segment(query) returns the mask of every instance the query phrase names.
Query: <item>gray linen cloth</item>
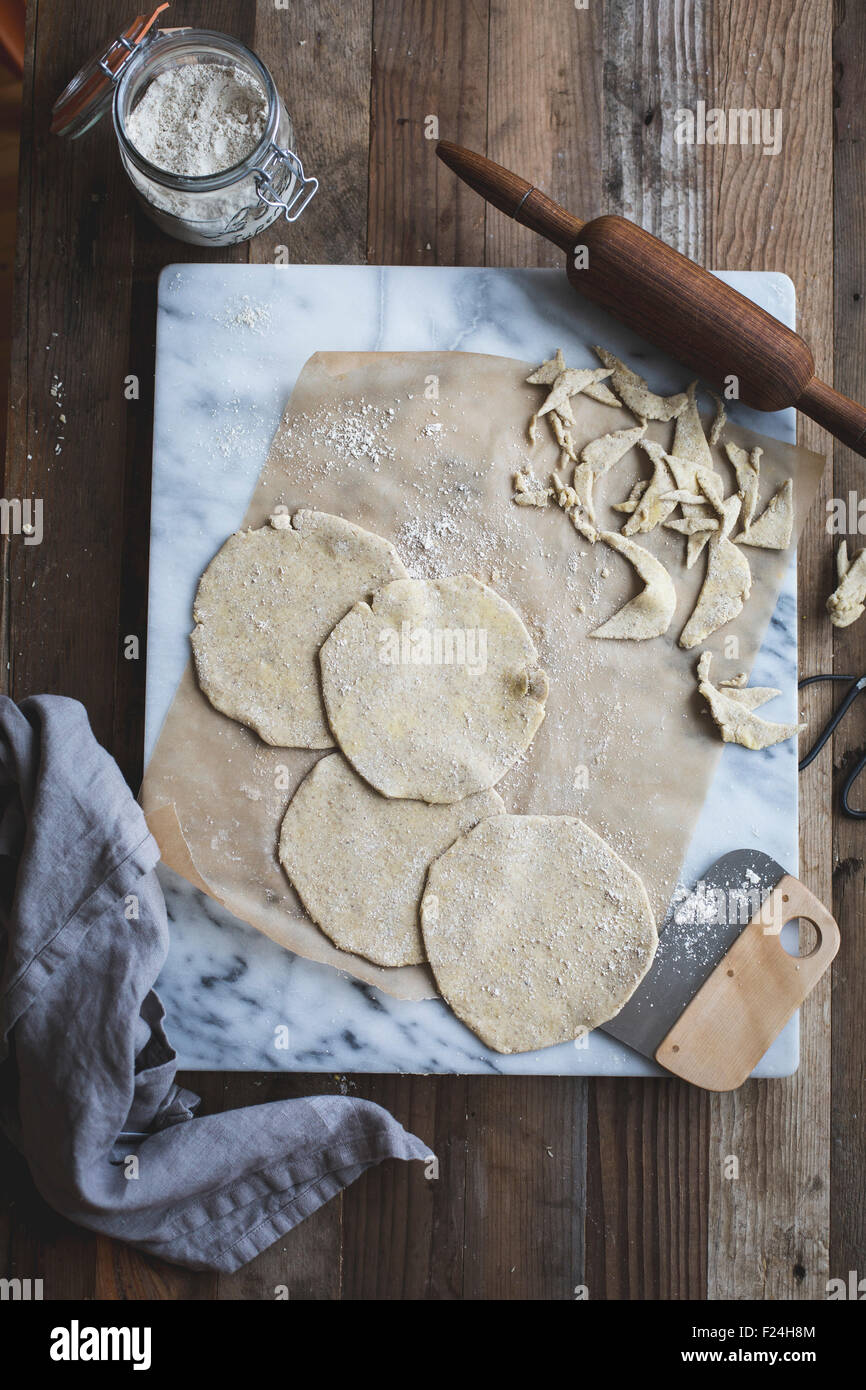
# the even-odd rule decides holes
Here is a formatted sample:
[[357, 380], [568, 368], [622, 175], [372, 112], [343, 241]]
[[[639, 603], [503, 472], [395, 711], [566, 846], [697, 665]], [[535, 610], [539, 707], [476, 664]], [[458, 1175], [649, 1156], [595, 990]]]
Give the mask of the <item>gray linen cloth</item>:
[[383, 1158], [425, 1159], [430, 1150], [377, 1104], [333, 1095], [276, 1102], [211, 1116], [192, 1117], [199, 1098], [175, 1085], [175, 1056], [163, 1029], [163, 1009], [152, 987], [168, 949], [165, 903], [154, 869], [159, 850], [116, 764], [95, 740], [82, 705], [67, 698], [39, 695], [17, 704], [0, 695], [0, 1118], [7, 1133], [24, 1155], [42, 1197], [68, 1219], [163, 1258], [196, 1269], [235, 1271]]

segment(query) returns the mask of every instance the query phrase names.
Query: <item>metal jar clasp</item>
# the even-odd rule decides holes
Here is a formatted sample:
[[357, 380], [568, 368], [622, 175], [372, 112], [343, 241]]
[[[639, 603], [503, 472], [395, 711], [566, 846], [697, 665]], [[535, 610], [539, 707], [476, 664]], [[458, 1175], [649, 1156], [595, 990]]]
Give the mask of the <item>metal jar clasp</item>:
[[[259, 198], [270, 207], [281, 209], [289, 223], [298, 219], [318, 189], [318, 180], [314, 177], [306, 178], [301, 160], [295, 153], [272, 144], [265, 159], [252, 169]], [[281, 197], [273, 182], [273, 176], [279, 167], [287, 167], [293, 176], [294, 182], [287, 198]]]

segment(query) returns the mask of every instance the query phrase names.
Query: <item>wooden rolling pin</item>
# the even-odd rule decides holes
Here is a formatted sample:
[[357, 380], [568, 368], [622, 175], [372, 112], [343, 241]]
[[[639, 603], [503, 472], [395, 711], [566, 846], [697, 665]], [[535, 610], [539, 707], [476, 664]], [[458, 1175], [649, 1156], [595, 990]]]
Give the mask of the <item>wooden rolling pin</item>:
[[447, 142], [437, 143], [437, 154], [444, 163], [495, 207], [553, 242], [566, 253], [566, 271], [573, 287], [699, 375], [722, 394], [736, 377], [738, 398], [754, 409], [770, 412], [795, 406], [860, 455], [866, 457], [866, 410], [816, 377], [812, 353], [803, 338], [745, 297], [629, 220], [611, 214], [583, 223], [522, 178], [476, 153]]

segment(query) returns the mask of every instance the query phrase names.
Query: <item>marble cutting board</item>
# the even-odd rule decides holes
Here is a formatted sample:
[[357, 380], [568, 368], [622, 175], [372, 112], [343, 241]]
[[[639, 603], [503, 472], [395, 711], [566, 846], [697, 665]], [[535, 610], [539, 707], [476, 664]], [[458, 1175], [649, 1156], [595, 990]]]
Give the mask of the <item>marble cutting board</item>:
[[[654, 390], [682, 390], [687, 374], [601, 311], [569, 291], [560, 270], [305, 266], [177, 265], [164, 269], [159, 284], [147, 664], [146, 753], [149, 757], [188, 656], [192, 601], [199, 574], [242, 516], [302, 363], [316, 350], [466, 350], [541, 361], [560, 345], [570, 365], [597, 365], [589, 346], [599, 341], [646, 373]], [[329, 967], [294, 956], [234, 917], [168, 869], [160, 869], [171, 924], [171, 947], [157, 987], [167, 1009], [167, 1030], [184, 1069], [489, 1074], [664, 1075], [657, 1066], [598, 1030], [582, 1042], [506, 1058], [489, 1050], [439, 1001], [400, 1001]], [[779, 746], [755, 777], [755, 753], [727, 744], [683, 866], [682, 881], [690, 885], [719, 856], [732, 849], [759, 846], [795, 874], [798, 869], [797, 748], [793, 742]], [[794, 721], [797, 707], [796, 565], [794, 557], [750, 682], [782, 689], [773, 718]], [[742, 271], [721, 277], [789, 325], [795, 324], [794, 286], [785, 275]], [[798, 1021], [795, 1016], [759, 1064], [756, 1076], [789, 1076], [798, 1064]], [[763, 433], [795, 442], [795, 411], [767, 415], [734, 406], [731, 418]]]

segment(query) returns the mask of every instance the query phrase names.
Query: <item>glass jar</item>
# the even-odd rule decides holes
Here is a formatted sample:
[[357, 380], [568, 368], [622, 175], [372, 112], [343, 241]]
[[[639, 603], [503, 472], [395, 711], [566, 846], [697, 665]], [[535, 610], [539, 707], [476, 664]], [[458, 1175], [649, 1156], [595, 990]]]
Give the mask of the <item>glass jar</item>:
[[[74, 78], [56, 104], [52, 130], [75, 137], [91, 127], [112, 100], [113, 122], [123, 165], [145, 212], [168, 234], [193, 244], [224, 246], [250, 239], [283, 214], [291, 223], [298, 218], [317, 190], [318, 180], [306, 177], [300, 160], [294, 152], [294, 130], [269, 71], [253, 52], [232, 37], [214, 31], [191, 29], [159, 30], [155, 23], [162, 6], [150, 18], [140, 17], [104, 52], [100, 53]], [[153, 164], [135, 147], [128, 134], [128, 119], [153, 81], [172, 68], [191, 63], [209, 63], [242, 70], [261, 90], [268, 110], [260, 143], [238, 164], [217, 173], [193, 176], [174, 174]]]

